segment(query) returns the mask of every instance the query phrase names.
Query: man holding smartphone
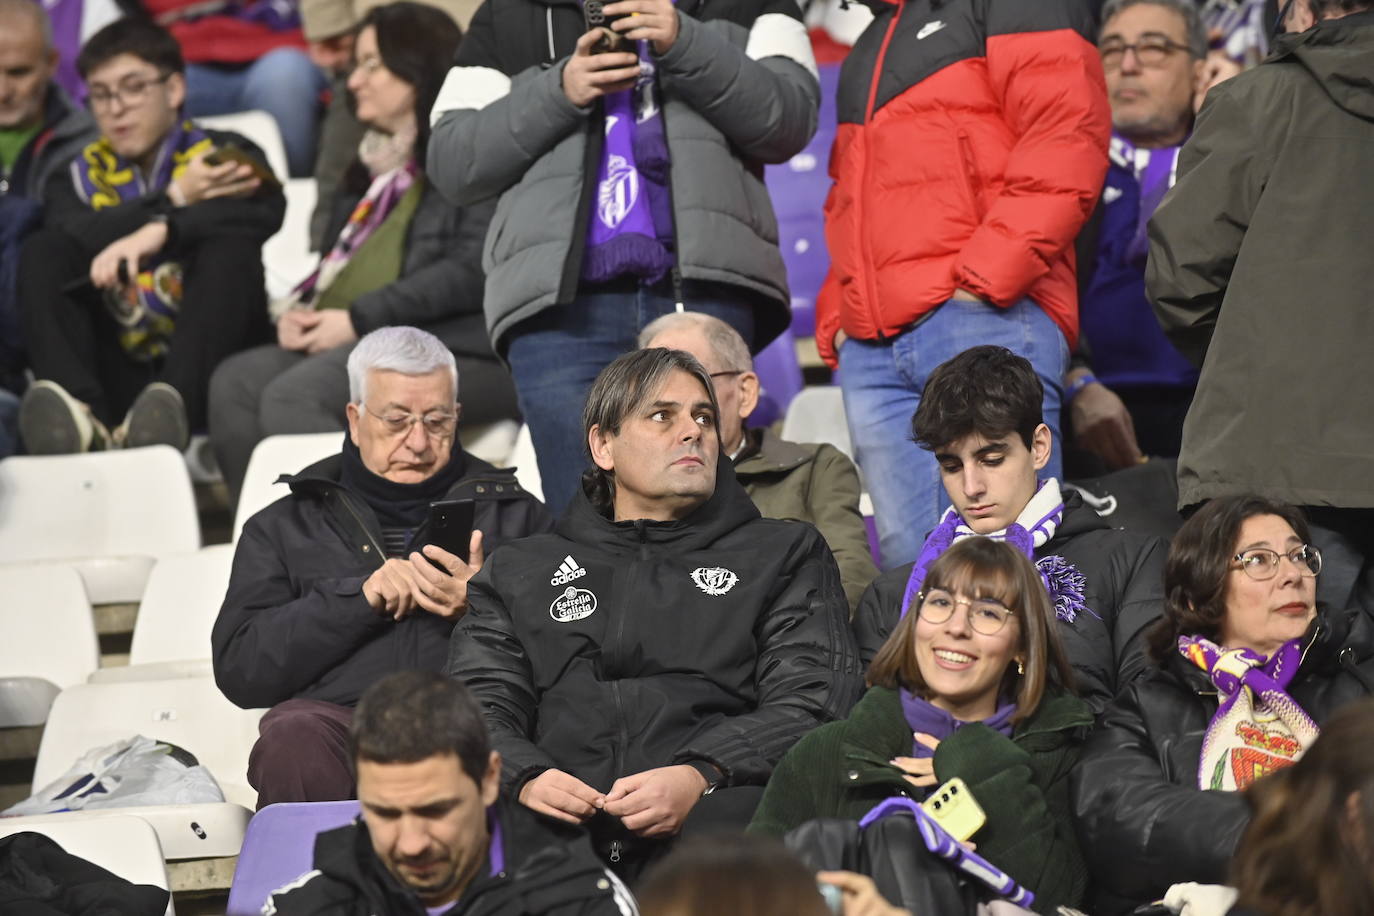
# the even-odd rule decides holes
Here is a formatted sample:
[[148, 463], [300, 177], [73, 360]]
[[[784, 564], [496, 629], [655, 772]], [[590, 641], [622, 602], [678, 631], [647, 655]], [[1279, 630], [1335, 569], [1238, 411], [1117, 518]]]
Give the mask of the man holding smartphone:
[[[464, 452], [456, 439], [460, 411], [455, 358], [437, 337], [413, 327], [389, 327], [366, 334], [349, 356], [350, 403], [346, 406], [349, 428], [341, 453], [281, 479], [292, 492], [248, 520], [238, 541], [229, 588], [211, 637], [216, 682], [230, 700], [245, 708], [268, 707], [249, 761], [249, 782], [259, 791], [259, 807], [273, 802], [338, 800], [354, 797], [346, 733], [360, 695], [380, 677], [398, 670], [443, 670], [453, 625], [467, 610], [467, 580], [483, 566], [484, 554], [505, 541], [552, 529], [552, 521], [540, 502], [521, 488], [511, 470], [500, 470]], [[433, 531], [458, 510], [449, 504], [432, 513], [431, 504], [456, 501], [473, 514], [459, 545]]]
[[[803, 149], [817, 127], [819, 88], [811, 46], [793, 0], [621, 0], [599, 3], [504, 0], [479, 7], [433, 110], [427, 177], [460, 205], [499, 197], [484, 253], [486, 320], [496, 350], [511, 366], [522, 411], [536, 447], [545, 496], [559, 513], [574, 497], [584, 445], [577, 415], [596, 374], [619, 354], [635, 347], [638, 332], [655, 317], [684, 308], [713, 315], [734, 327], [756, 352], [790, 322], [790, 301], [771, 203], [762, 179], [764, 163], [783, 162]], [[621, 38], [616, 47], [605, 49], [608, 32]]]
[[246, 164], [229, 161], [213, 166], [207, 159], [216, 148], [232, 144], [260, 161], [261, 153], [240, 135], [204, 130], [181, 115], [186, 96], [185, 65], [176, 41], [165, 29], [141, 19], [127, 17], [97, 32], [83, 47], [76, 63], [89, 88], [87, 100], [101, 135], [46, 182], [43, 227], [25, 242], [18, 274], [18, 295], [35, 383], [21, 404], [20, 429], [29, 453], [62, 453], [161, 443], [183, 448], [191, 431], [205, 428], [209, 376], [222, 358], [265, 339], [269, 332], [261, 251], [263, 243], [280, 227], [286, 207], [280, 187], [263, 183]]

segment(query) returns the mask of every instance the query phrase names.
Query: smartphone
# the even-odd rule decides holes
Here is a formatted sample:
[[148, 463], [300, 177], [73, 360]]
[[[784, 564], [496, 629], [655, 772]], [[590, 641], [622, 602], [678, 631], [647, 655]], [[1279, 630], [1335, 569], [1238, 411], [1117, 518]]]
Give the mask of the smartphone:
[[611, 24], [625, 16], [608, 17], [605, 13], [603, 0], [584, 0], [583, 6], [584, 18], [587, 31], [603, 29], [603, 36], [593, 47], [593, 53], [604, 53], [621, 49], [626, 40], [611, 28]]
[[[422, 544], [433, 544], [457, 556], [465, 562], [469, 561], [469, 549], [474, 519], [475, 503], [470, 499], [434, 501], [429, 507]], [[438, 569], [447, 572], [443, 565], [431, 558], [425, 557]]]
[[843, 913], [843, 892], [836, 886], [817, 881], [817, 888], [826, 905], [829, 912], [838, 916]]
[[205, 163], [214, 166], [218, 166], [228, 162], [233, 162], [250, 167], [253, 176], [265, 184], [279, 187], [280, 181], [269, 168], [248, 152], [232, 144], [226, 144], [210, 151], [205, 157]]
[[935, 819], [943, 829], [961, 842], [969, 840], [986, 822], [985, 814], [961, 778], [955, 776], [933, 791], [922, 804], [923, 809]]

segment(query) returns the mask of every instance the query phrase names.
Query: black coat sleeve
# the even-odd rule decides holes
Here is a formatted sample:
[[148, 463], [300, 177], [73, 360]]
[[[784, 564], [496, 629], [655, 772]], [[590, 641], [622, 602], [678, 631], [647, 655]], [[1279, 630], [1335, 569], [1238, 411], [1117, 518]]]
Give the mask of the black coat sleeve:
[[862, 668], [865, 672], [900, 620], [901, 605], [914, 564], [907, 564], [901, 567], [885, 572], [875, 579], [865, 591], [855, 611], [853, 625]]
[[[1140, 904], [1158, 899], [1171, 884], [1188, 881], [1225, 884], [1228, 864], [1250, 816], [1242, 793], [1198, 789], [1195, 774], [1185, 774], [1186, 784], [1171, 781], [1164, 770], [1157, 745], [1165, 736], [1152, 735], [1141, 708], [1141, 682], [1127, 688], [1101, 716], [1071, 777], [1073, 804], [1083, 850], [1098, 889]], [[1153, 691], [1168, 690], [1168, 686], [1152, 680], [1146, 686]]]
[[313, 580], [307, 585], [300, 584], [292, 573], [281, 539], [274, 536], [273, 516], [290, 502], [285, 500], [249, 519], [237, 544], [227, 594], [212, 631], [211, 648], [216, 683], [228, 699], [243, 708], [269, 707], [296, 695], [395, 622], [373, 611], [362, 592], [363, 575]]
[[782, 586], [756, 624], [757, 658], [754, 675], [759, 701], [754, 711], [730, 718], [694, 738], [673, 755], [673, 764], [704, 759], [724, 771], [728, 785], [761, 785], [766, 783], [775, 765], [802, 736], [819, 725], [846, 716], [862, 690], [858, 659], [848, 621], [848, 609], [837, 566], [821, 535], [808, 525], [805, 536], [795, 547], [790, 569], [781, 578]]

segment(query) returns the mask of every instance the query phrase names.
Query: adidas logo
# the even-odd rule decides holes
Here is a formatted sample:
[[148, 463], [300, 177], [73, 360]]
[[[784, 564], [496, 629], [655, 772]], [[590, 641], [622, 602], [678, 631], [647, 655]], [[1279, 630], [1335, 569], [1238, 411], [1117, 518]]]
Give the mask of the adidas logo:
[[565, 585], [579, 578], [584, 577], [587, 573], [585, 569], [579, 566], [571, 555], [567, 555], [562, 562], [550, 581], [550, 585], [559, 586]]

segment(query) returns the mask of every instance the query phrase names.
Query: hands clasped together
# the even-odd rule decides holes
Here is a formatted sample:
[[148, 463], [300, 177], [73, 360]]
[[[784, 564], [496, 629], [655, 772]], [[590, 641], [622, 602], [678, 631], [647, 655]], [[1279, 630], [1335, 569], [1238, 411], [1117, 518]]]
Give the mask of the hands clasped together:
[[564, 771], [550, 768], [527, 782], [520, 791], [519, 802], [538, 812], [571, 823], [584, 823], [600, 810], [620, 819], [629, 831], [643, 837], [666, 837], [678, 833], [686, 817], [707, 788], [707, 782], [693, 766], [675, 765], [645, 771], [618, 779], [607, 793], [602, 793]]
[[[458, 618], [467, 611], [467, 581], [482, 567], [484, 559], [481, 531], [474, 531], [471, 538], [468, 562], [435, 545], [425, 545], [421, 552], [413, 552], [406, 558], [390, 558], [363, 582], [362, 591], [367, 601], [377, 613], [400, 620], [412, 613], [417, 608], [444, 618]], [[426, 557], [440, 562], [448, 572], [437, 570]]]

